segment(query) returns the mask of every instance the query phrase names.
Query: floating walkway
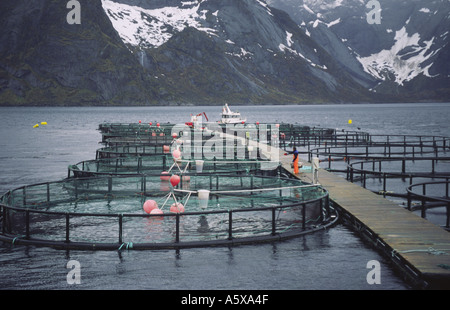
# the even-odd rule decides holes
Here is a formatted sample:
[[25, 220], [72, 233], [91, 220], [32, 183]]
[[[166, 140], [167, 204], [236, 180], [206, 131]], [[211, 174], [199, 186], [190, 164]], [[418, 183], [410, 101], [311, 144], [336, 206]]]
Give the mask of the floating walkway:
[[[339, 209], [345, 222], [351, 226], [366, 240], [383, 253], [400, 270], [405, 277], [414, 287], [438, 289], [450, 289], [450, 239], [450, 235], [447, 231], [388, 200], [356, 184], [349, 182], [344, 178], [320, 168], [318, 174], [319, 183], [329, 192], [330, 198]], [[292, 156], [284, 156], [284, 151], [280, 150], [280, 158], [284, 169], [294, 174], [291, 166]], [[298, 178], [306, 182], [312, 182], [312, 172], [299, 172]], [[306, 161], [305, 166], [310, 165]]]

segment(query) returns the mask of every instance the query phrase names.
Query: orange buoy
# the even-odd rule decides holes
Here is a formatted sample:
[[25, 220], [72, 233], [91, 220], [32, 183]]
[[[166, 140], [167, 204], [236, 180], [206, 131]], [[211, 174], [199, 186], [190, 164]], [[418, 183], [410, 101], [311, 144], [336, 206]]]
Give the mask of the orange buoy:
[[174, 159], [179, 159], [181, 156], [181, 152], [177, 149], [173, 151], [172, 154]]
[[175, 213], [181, 213], [185, 212], [185, 209], [183, 204], [181, 203], [173, 203], [170, 208], [170, 212]]
[[174, 187], [178, 185], [180, 181], [180, 176], [178, 175], [172, 175], [170, 178], [170, 182], [172, 185]]
[[144, 203], [143, 207], [144, 211], [149, 214], [155, 209], [158, 207], [156, 201], [152, 200], [148, 200]]
[[157, 208], [153, 209], [150, 213], [151, 214], [163, 214], [163, 211], [161, 209]]
[[169, 181], [170, 177], [168, 172], [166, 171], [164, 171], [161, 173], [160, 180], [165, 181]]

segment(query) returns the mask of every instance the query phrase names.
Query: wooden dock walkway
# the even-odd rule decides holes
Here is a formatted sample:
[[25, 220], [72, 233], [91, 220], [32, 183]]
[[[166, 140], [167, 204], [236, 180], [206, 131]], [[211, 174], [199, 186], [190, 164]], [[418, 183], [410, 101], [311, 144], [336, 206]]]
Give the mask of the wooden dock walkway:
[[[353, 227], [363, 239], [369, 242], [380, 252], [386, 256], [402, 274], [405, 280], [415, 288], [430, 289], [450, 289], [450, 233], [421, 217], [387, 199], [324, 169], [318, 169], [318, 181], [329, 193], [331, 200], [338, 209], [345, 223]], [[255, 147], [259, 147], [264, 156], [273, 160], [280, 161], [283, 168], [290, 173], [303, 181], [313, 183], [312, 169], [295, 175], [291, 167], [292, 155], [286, 156], [284, 150], [251, 140], [245, 142]], [[312, 167], [310, 163], [304, 158], [299, 159], [306, 166]]]
[[[415, 287], [434, 289], [450, 289], [450, 233], [415, 214], [388, 200], [356, 184], [349, 182], [344, 178], [319, 168], [318, 179], [320, 184], [328, 190], [331, 200], [338, 206], [345, 221], [353, 227], [361, 236], [386, 255], [402, 272], [406, 279]], [[283, 168], [294, 175], [291, 165], [293, 155], [285, 156], [284, 151], [280, 150], [280, 158]], [[312, 182], [312, 172], [299, 172], [298, 178], [308, 182]], [[312, 166], [307, 161], [303, 160], [305, 166]]]

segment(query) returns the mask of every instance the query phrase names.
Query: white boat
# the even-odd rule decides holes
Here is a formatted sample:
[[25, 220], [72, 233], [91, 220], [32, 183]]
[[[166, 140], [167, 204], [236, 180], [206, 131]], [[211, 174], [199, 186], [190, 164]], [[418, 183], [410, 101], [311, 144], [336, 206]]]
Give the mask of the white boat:
[[220, 123], [225, 124], [229, 124], [244, 123], [246, 120], [246, 118], [242, 118], [240, 113], [238, 112], [232, 112], [228, 106], [228, 104], [225, 104], [223, 107], [221, 116], [221, 120]]

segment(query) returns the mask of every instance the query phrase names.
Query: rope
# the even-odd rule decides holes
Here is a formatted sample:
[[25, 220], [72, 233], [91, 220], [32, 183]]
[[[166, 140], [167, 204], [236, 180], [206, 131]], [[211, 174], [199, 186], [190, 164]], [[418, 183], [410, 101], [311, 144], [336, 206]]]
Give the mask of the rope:
[[450, 251], [450, 249], [435, 249], [432, 247], [427, 248], [429, 249], [418, 249], [410, 250], [398, 251], [394, 249], [392, 252], [392, 256], [394, 256], [396, 252], [397, 253], [404, 253], [404, 254], [408, 253], [421, 252], [425, 252], [429, 254], [436, 255], [445, 255], [449, 254], [445, 251]]
[[12, 245], [14, 245], [15, 241], [20, 238], [25, 237], [25, 235], [22, 235], [14, 237], [12, 241]]
[[129, 250], [129, 249], [133, 249], [133, 243], [131, 242], [125, 242], [123, 243], [122, 243], [118, 250], [119, 251], [121, 251], [122, 247], [126, 246], [126, 249]]

